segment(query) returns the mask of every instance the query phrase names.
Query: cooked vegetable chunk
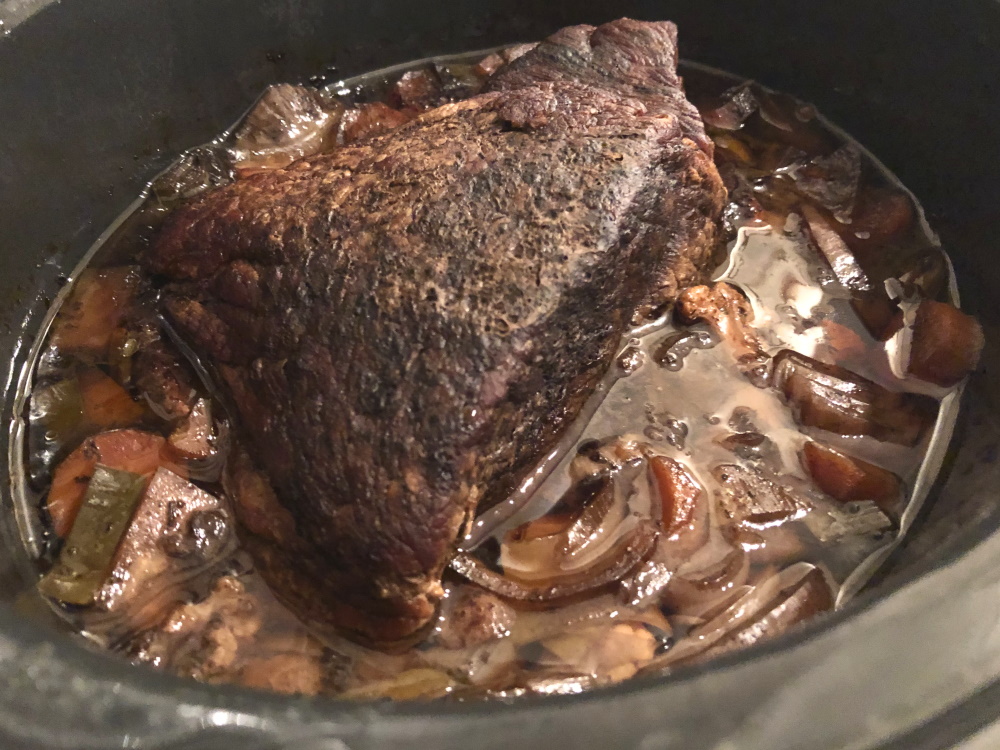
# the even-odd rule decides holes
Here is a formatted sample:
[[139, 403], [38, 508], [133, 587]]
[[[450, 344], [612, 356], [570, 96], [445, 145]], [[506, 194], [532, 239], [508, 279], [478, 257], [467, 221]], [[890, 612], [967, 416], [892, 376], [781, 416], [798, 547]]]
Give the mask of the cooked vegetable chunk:
[[79, 512], [57, 562], [39, 583], [39, 590], [46, 595], [68, 604], [85, 605], [90, 604], [107, 577], [113, 557], [145, 486], [145, 478], [141, 475], [97, 465], [90, 480]]

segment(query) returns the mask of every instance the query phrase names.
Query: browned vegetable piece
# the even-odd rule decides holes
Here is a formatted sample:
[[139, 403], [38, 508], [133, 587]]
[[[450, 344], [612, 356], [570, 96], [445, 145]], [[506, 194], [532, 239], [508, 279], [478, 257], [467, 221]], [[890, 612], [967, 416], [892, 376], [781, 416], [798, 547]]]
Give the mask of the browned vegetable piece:
[[563, 533], [571, 526], [574, 520], [574, 516], [566, 513], [550, 513], [525, 523], [511, 531], [509, 538], [512, 541], [530, 541]]
[[38, 587], [43, 594], [67, 603], [78, 605], [89, 605], [104, 582], [116, 550], [142, 492], [144, 481], [139, 475], [98, 465], [94, 471], [77, 518], [56, 563], [39, 582]]
[[56, 319], [49, 342], [54, 348], [65, 351], [85, 352], [99, 359], [107, 353], [110, 340], [116, 329], [121, 325], [126, 308], [134, 297], [138, 284], [138, 276], [134, 267], [124, 266], [101, 270], [87, 269], [80, 274]]
[[773, 381], [775, 387], [785, 394], [800, 424], [844, 435], [867, 435], [879, 440], [910, 446], [918, 442], [936, 415], [937, 404], [934, 399], [916, 394], [895, 392], [837, 366], [825, 364], [807, 356], [788, 350], [782, 350], [775, 358]]
[[[458, 62], [448, 62], [446, 63], [435, 63], [433, 67], [440, 80], [444, 96], [448, 101], [459, 101], [467, 99], [476, 94], [482, 89], [485, 79], [478, 70], [478, 65]], [[508, 50], [501, 52], [501, 56], [506, 56]]]
[[661, 602], [675, 613], [703, 617], [713, 610], [726, 604], [740, 593], [740, 587], [746, 583], [749, 571], [749, 560], [745, 551], [737, 546], [717, 564], [709, 569], [676, 575], [671, 579], [664, 592]]
[[654, 549], [659, 531], [650, 520], [642, 520], [612, 544], [610, 549], [591, 564], [582, 569], [566, 573], [554, 570], [549, 578], [528, 581], [493, 571], [480, 560], [467, 553], [462, 553], [453, 558], [451, 567], [472, 582], [504, 598], [530, 602], [545, 602], [577, 595], [599, 589], [620, 579], [646, 558]]
[[757, 470], [733, 464], [716, 466], [712, 472], [721, 489], [720, 499], [723, 512], [735, 522], [756, 525], [768, 525], [800, 515], [806, 508], [805, 502], [780, 482], [766, 477]]
[[883, 507], [899, 499], [901, 490], [900, 481], [892, 472], [862, 460], [846, 455], [818, 442], [810, 441], [803, 447], [802, 458], [803, 464], [809, 474], [824, 493], [841, 502], [871, 500]]
[[871, 250], [900, 239], [912, 228], [916, 215], [911, 199], [906, 194], [896, 190], [878, 187], [868, 187], [859, 191], [857, 202], [850, 222], [836, 225], [846, 243], [852, 250], [859, 251]]
[[826, 336], [826, 342], [835, 360], [839, 363], [845, 364], [870, 356], [868, 347], [856, 331], [832, 320], [827, 319], [820, 322]]
[[598, 539], [600, 533], [618, 520], [611, 516], [616, 506], [615, 488], [609, 483], [595, 494], [571, 525], [567, 528], [563, 537], [556, 548], [557, 555], [561, 557], [575, 554]]
[[701, 320], [707, 322], [719, 337], [730, 346], [739, 367], [749, 380], [760, 387], [766, 386], [769, 376], [769, 360], [755, 331], [750, 324], [753, 319], [753, 311], [745, 297], [733, 286], [724, 282], [719, 282], [710, 286], [702, 285], [686, 288], [678, 298], [676, 310], [683, 322], [690, 323]]
[[137, 422], [142, 418], [144, 410], [119, 384], [96, 368], [89, 368], [80, 372], [78, 376], [80, 387], [84, 422], [89, 429], [106, 430], [115, 427], [129, 426]]
[[756, 432], [735, 432], [720, 438], [716, 438], [715, 442], [741, 459], [757, 463], [771, 470], [780, 471], [782, 465], [780, 451], [774, 441], [762, 433]]
[[134, 358], [133, 371], [133, 380], [136, 386], [155, 412], [166, 419], [177, 419], [187, 415], [197, 396], [192, 376], [188, 369], [162, 341], [156, 340], [140, 348]]
[[919, 250], [897, 261], [898, 267], [893, 270], [905, 292], [916, 291], [921, 297], [931, 299], [946, 299], [951, 276], [951, 268], [949, 260], [940, 247], [931, 246]]
[[792, 147], [810, 156], [826, 154], [834, 150], [837, 144], [816, 118], [816, 109], [788, 95], [775, 92], [768, 92], [758, 89], [756, 92], [759, 106], [756, 115], [748, 120], [747, 129], [753, 135], [765, 141], [775, 141]]
[[578, 524], [587, 508], [593, 506], [600, 496], [599, 508], [607, 509], [611, 491], [611, 484], [608, 474], [597, 474], [583, 477], [574, 482], [570, 489], [566, 491], [557, 504], [545, 515], [527, 522], [513, 529], [507, 536], [507, 542], [526, 542], [559, 534], [567, 534]]
[[210, 402], [205, 399], [199, 399], [192, 408], [189, 414], [180, 423], [170, 436], [168, 440], [170, 447], [177, 456], [182, 459], [192, 460], [209, 458], [215, 451], [214, 438], [214, 429]]
[[146, 488], [119, 545], [110, 574], [96, 596], [95, 603], [107, 612], [126, 617], [127, 626], [140, 629], [153, 626], [162, 617], [162, 613], [180, 602], [183, 585], [193, 576], [203, 572], [213, 564], [217, 564], [232, 547], [234, 539], [229, 515], [218, 498], [200, 489], [171, 471], [159, 468]]
[[107, 432], [88, 438], [56, 468], [47, 499], [47, 506], [56, 534], [64, 538], [71, 528], [81, 505], [89, 480], [98, 464], [147, 477], [151, 476], [161, 465], [181, 474], [186, 471], [164, 454], [165, 440], [160, 436], [136, 430], [126, 429]]
[[950, 387], [958, 383], [977, 366], [984, 344], [983, 332], [977, 320], [949, 304], [930, 300], [922, 300], [917, 308], [913, 329], [907, 373], [914, 377], [944, 387]]
[[842, 286], [853, 291], [862, 291], [870, 289], [872, 285], [859, 263], [831, 222], [817, 209], [805, 202], [801, 208], [813, 240]]
[[460, 586], [450, 590], [443, 604], [439, 630], [435, 640], [443, 647], [449, 649], [459, 649], [471, 647], [497, 639], [507, 635], [514, 622], [516, 614], [511, 606], [493, 594], [470, 586]]
[[411, 71], [404, 74], [394, 85], [391, 96], [394, 104], [403, 107], [410, 107], [420, 110], [426, 109], [436, 105], [442, 96], [441, 82], [433, 70], [425, 69]]
[[497, 53], [492, 53], [479, 62], [474, 69], [477, 74], [484, 77], [491, 75], [506, 63], [503, 57]]
[[[828, 155], [817, 156], [807, 160], [797, 160], [790, 165], [783, 167], [782, 171], [793, 179], [797, 191], [816, 203], [838, 220], [845, 221], [849, 220], [855, 205], [861, 174], [861, 155], [858, 149], [850, 143], [840, 147]], [[818, 214], [818, 210], [808, 203], [804, 203], [802, 209], [809, 209]], [[829, 232], [835, 232], [831, 226]]]
[[319, 659], [314, 655], [302, 653], [283, 653], [250, 660], [240, 671], [240, 683], [246, 686], [263, 689], [288, 695], [314, 695], [321, 691], [324, 676]]
[[702, 537], [707, 536], [708, 528], [697, 528], [703, 525], [698, 513], [699, 507], [704, 501], [704, 490], [679, 461], [663, 456], [655, 456], [650, 459], [650, 466], [661, 501], [662, 511], [662, 521], [664, 532], [668, 537], [677, 537], [691, 535]]
[[879, 341], [887, 341], [902, 326], [902, 319], [897, 304], [891, 300], [883, 289], [874, 289], [856, 293], [851, 297], [851, 307], [873, 338]]
[[[715, 158], [717, 162], [728, 162], [742, 166], [752, 166], [754, 159], [753, 154], [747, 145], [741, 140], [735, 137], [726, 135], [720, 135], [713, 138], [715, 145]], [[727, 183], [727, 190], [729, 187], [727, 175], [720, 171]], [[730, 198], [733, 199], [732, 190], [730, 190]]]
[[705, 125], [714, 129], [731, 131], [741, 129], [746, 120], [758, 109], [758, 102], [753, 90], [752, 83], [748, 81], [731, 88], [721, 94], [718, 99], [710, 104], [699, 107]]
[[507, 62], [512, 62], [535, 48], [538, 44], [537, 41], [532, 43], [523, 43], [510, 46], [501, 50], [500, 55]]
[[341, 128], [342, 143], [348, 144], [390, 131], [413, 119], [415, 113], [411, 111], [403, 111], [392, 108], [382, 102], [366, 103], [356, 108], [347, 110], [342, 117]]
[[144, 414], [144, 408], [134, 401], [124, 389], [97, 368], [83, 368], [76, 376], [45, 386], [36, 387], [31, 393], [30, 422], [30, 437], [32, 445], [32, 472], [36, 475], [56, 457], [64, 457], [64, 451], [74, 447], [88, 434], [120, 427], [130, 426], [140, 421]]
[[831, 610], [834, 605], [833, 595], [821, 571], [815, 568], [793, 588], [784, 590], [779, 597], [768, 607], [764, 613], [749, 624], [723, 638], [705, 656], [714, 656], [751, 645], [765, 639], [779, 635], [795, 625], [810, 619], [823, 612]]
[[626, 579], [621, 582], [620, 594], [624, 600], [635, 605], [657, 603], [678, 569], [698, 550], [706, 544], [709, 538], [710, 525], [708, 495], [683, 464], [668, 457], [650, 456], [649, 463], [653, 491], [659, 495], [661, 506], [661, 522], [664, 533], [660, 537], [651, 556]]
[[739, 545], [748, 555], [752, 566], [758, 567], [764, 565], [785, 564], [802, 559], [806, 554], [806, 547], [794, 524], [782, 524], [762, 530], [754, 530], [746, 527], [734, 526], [725, 530], [726, 538], [735, 545]]
[[313, 88], [285, 83], [270, 86], [235, 131], [232, 150], [234, 166], [242, 170], [255, 170], [281, 168], [300, 158], [315, 154], [322, 150], [328, 135], [338, 123], [339, 110], [326, 105], [320, 92]]

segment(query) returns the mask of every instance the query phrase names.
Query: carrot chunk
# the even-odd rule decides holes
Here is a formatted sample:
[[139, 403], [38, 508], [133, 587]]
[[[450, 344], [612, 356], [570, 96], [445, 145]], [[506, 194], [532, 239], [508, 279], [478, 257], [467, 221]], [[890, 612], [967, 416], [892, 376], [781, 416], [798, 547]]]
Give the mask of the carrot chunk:
[[56, 534], [64, 539], [72, 527], [83, 500], [89, 482], [98, 463], [114, 469], [140, 475], [148, 479], [161, 465], [183, 476], [187, 475], [186, 470], [172, 461], [164, 451], [167, 443], [163, 437], [151, 433], [129, 429], [124, 429], [102, 433], [84, 440], [82, 444], [61, 462], [55, 471], [47, 499], [47, 506]]

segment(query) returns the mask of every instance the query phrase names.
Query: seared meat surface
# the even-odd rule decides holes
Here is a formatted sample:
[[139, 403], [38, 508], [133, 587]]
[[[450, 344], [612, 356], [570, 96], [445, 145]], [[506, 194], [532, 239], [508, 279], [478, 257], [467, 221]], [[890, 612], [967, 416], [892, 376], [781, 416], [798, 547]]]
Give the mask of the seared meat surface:
[[676, 71], [676, 29], [672, 24], [625, 21], [564, 29], [494, 74], [484, 94], [429, 111], [394, 131], [216, 189], [176, 211], [143, 261], [145, 270], [162, 286], [162, 308], [174, 328], [216, 370], [255, 464], [266, 472], [270, 490], [245, 477], [233, 485], [254, 490], [234, 493], [264, 572], [299, 612], [376, 642], [406, 638], [430, 621], [442, 591], [440, 577], [461, 532], [479, 504], [495, 502], [560, 437], [607, 370], [622, 336], [636, 312], [671, 301], [682, 287], [697, 282], [713, 250], [725, 194], [696, 110], [685, 100]]

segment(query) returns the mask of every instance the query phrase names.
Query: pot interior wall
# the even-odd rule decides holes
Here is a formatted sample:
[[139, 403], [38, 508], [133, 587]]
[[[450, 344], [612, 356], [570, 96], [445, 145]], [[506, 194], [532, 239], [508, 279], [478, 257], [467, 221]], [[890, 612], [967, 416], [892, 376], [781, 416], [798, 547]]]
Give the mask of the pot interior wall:
[[[995, 202], [1000, 176], [1000, 143], [991, 130], [1000, 119], [1000, 4], [992, 2], [911, 0], [818, 2], [726, 0], [709, 3], [627, 0], [536, 3], [529, 0], [443, 0], [432, 5], [402, 1], [244, 0], [63, 0], [0, 32], [0, 347], [14, 362], [8, 384], [15, 381], [33, 327], [64, 274], [137, 194], [144, 183], [183, 149], [202, 142], [235, 120], [268, 83], [323, 75], [335, 79], [408, 59], [536, 39], [562, 25], [599, 22], [623, 15], [678, 22], [683, 56], [744, 75], [809, 100], [883, 159], [921, 199], [956, 266], [965, 305], [982, 318], [990, 344], [983, 370], [970, 387], [968, 416], [961, 425], [949, 483], [873, 595], [880, 596], [914, 574], [954, 558], [997, 530], [996, 405], [1000, 404], [1000, 358], [995, 347], [1000, 315], [990, 301], [997, 274], [994, 257], [1000, 219]], [[12, 600], [34, 573], [19, 552], [6, 495], [0, 517], [6, 539], [0, 554], [0, 599]]]

